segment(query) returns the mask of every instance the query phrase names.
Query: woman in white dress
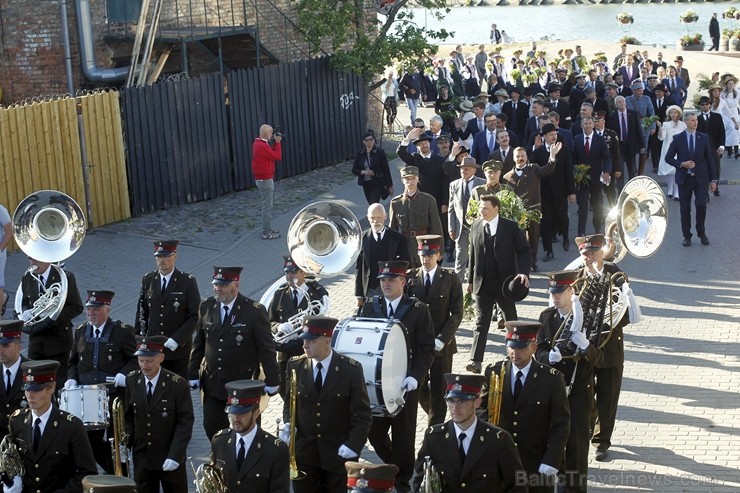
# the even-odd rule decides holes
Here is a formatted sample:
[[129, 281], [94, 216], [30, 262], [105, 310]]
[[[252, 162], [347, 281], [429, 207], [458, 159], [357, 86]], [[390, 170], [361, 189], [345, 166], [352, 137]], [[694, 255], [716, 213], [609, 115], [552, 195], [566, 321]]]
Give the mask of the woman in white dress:
[[678, 187], [675, 182], [675, 176], [676, 168], [666, 162], [665, 157], [669, 146], [674, 136], [686, 130], [686, 125], [682, 120], [682, 109], [677, 105], [670, 105], [665, 113], [667, 117], [665, 122], [657, 122], [659, 129], [658, 139], [662, 141], [661, 155], [659, 165], [658, 174], [665, 177], [667, 184], [667, 198], [672, 198], [677, 201], [679, 197]]
[[738, 147], [740, 144], [740, 112], [738, 108], [740, 93], [736, 88], [737, 79], [731, 74], [725, 74], [722, 78], [723, 89], [719, 96], [727, 105], [730, 119], [723, 118], [726, 136], [725, 143], [725, 147], [728, 153], [728, 158], [735, 154], [735, 159], [738, 159], [740, 153]]

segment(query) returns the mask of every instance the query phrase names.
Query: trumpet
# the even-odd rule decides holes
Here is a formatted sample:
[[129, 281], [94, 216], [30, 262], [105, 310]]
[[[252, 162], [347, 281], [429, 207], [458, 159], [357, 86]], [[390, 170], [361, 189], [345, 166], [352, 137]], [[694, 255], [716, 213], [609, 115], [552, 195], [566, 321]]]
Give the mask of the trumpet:
[[503, 387], [506, 373], [505, 368], [505, 362], [502, 363], [500, 371], [498, 375], [492, 370], [489, 385], [488, 412], [488, 422], [494, 425], [498, 425], [500, 419], [500, 415], [503, 398]]
[[124, 406], [120, 397], [116, 397], [113, 402], [112, 409], [113, 437], [109, 439], [114, 469], [115, 476], [124, 476], [122, 464], [126, 464], [127, 477], [133, 477], [132, 460], [130, 452], [128, 448], [124, 417]]
[[297, 407], [297, 378], [295, 369], [292, 369], [290, 379], [290, 419], [289, 434], [290, 438], [289, 449], [290, 464], [289, 465], [290, 471], [289, 475], [291, 480], [299, 480], [306, 476], [302, 471], [299, 471], [296, 461], [295, 444], [296, 427]]

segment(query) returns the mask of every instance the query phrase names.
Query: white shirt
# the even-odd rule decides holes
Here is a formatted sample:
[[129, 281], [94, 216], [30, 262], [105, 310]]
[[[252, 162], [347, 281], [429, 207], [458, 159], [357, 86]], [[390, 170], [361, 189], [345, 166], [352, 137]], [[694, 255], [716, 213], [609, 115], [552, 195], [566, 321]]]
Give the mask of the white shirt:
[[151, 382], [152, 386], [152, 393], [154, 393], [158, 379], [161, 373], [161, 367], [160, 370], [152, 379], [150, 379], [145, 376], [145, 389], [148, 393], [149, 386], [148, 383]]
[[330, 365], [333, 352], [334, 351], [330, 350], [329, 355], [325, 359], [321, 360], [317, 360], [312, 358], [313, 370], [313, 376], [315, 381], [316, 376], [319, 371], [316, 364], [321, 363], [322, 367], [321, 371], [322, 377], [322, 381], [323, 383], [326, 379], [327, 372]]
[[389, 312], [391, 305], [393, 308], [394, 315], [395, 314], [398, 308], [398, 306], [400, 302], [401, 296], [399, 296], [399, 297], [392, 301], [387, 298], [385, 298], [386, 304], [386, 316]]
[[489, 226], [490, 235], [492, 236], [496, 235], [498, 223], [499, 223], [499, 216], [498, 214], [495, 218], [490, 221], [486, 222]]
[[161, 289], [163, 279], [164, 281], [165, 279], [167, 284], [169, 287], [170, 280], [174, 272], [174, 269], [173, 271], [166, 275], [164, 275], [160, 272], [160, 287]]
[[225, 304], [221, 303], [220, 310], [219, 318], [223, 321], [224, 321], [224, 308], [225, 306], [229, 308], [228, 312], [230, 317], [231, 316], [233, 311], [233, 307], [235, 303], [236, 297], [230, 302], [231, 303]]
[[51, 264], [43, 273], [37, 274], [36, 275], [41, 281], [44, 286], [46, 286], [50, 272], [51, 268]]
[[517, 372], [520, 371], [522, 372], [522, 384], [526, 383], [527, 376], [532, 364], [531, 358], [527, 365], [523, 368], [518, 368], [512, 362], [511, 388], [513, 392], [517, 377]]
[[300, 304], [308, 291], [308, 287], [306, 283], [305, 282], [296, 287], [291, 286], [291, 298], [294, 292], [295, 292], [297, 296], [297, 300], [299, 304]]
[[241, 438], [244, 442], [245, 454], [245, 458], [252, 444], [257, 432], [259, 425], [255, 425], [252, 430], [245, 434], [236, 433], [235, 446], [235, 456], [238, 456], [239, 450], [241, 446], [239, 442]]
[[35, 426], [36, 420], [38, 417], [41, 420], [40, 425], [40, 429], [42, 436], [45, 429], [46, 424], [47, 424], [50, 417], [51, 412], [53, 408], [53, 405], [50, 405], [46, 412], [42, 416], [37, 415], [32, 409], [32, 426]]
[[423, 282], [425, 283], [428, 275], [430, 278], [430, 282], [434, 282], [433, 281], [437, 268], [436, 264], [435, 266], [432, 270], [428, 271], [424, 270], [422, 266], [423, 278]]
[[378, 235], [380, 235], [380, 240], [382, 240], [384, 236], [386, 230], [385, 226], [379, 231], [381, 232], [377, 232], [373, 230], [372, 232], [374, 239], [378, 240]]
[[464, 432], [466, 436], [463, 442], [463, 448], [467, 456], [470, 446], [474, 435], [477, 424], [477, 418], [467, 430], [463, 430], [456, 424], [458, 423], [453, 423], [454, 428], [456, 435], [457, 442], [459, 448], [460, 440], [460, 434]]
[[10, 369], [11, 377], [10, 375], [11, 381], [11, 386], [15, 380], [17, 374], [21, 364], [21, 360], [20, 356], [12, 366], [8, 367], [3, 364], [3, 372], [2, 376], [3, 382], [3, 386], [7, 381], [7, 376], [6, 371]]

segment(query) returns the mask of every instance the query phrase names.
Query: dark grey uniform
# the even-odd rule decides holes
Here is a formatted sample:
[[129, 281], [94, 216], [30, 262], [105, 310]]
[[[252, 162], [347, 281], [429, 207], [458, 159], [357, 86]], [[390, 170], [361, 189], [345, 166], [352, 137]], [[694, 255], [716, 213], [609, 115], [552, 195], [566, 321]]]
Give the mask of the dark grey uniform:
[[[438, 206], [434, 197], [419, 190], [411, 199], [404, 193], [395, 197], [391, 201], [389, 211], [390, 222], [389, 227], [403, 234], [407, 239], [409, 252], [415, 252], [417, 248], [417, 242], [415, 237], [419, 235], [430, 234], [445, 236], [440, 219]], [[421, 266], [418, 256], [411, 255], [410, 262], [412, 268]]]

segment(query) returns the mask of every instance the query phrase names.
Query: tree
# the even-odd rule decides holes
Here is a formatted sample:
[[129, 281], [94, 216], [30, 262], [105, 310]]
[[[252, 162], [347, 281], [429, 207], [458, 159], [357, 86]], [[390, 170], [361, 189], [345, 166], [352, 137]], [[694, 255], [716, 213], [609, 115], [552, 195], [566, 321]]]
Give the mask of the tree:
[[[323, 51], [321, 45], [329, 47], [334, 68], [362, 75], [368, 81], [370, 90], [381, 86], [384, 69], [395, 62], [406, 68], [423, 66], [426, 60], [437, 53], [437, 44], [445, 41], [452, 33], [443, 29], [433, 30], [417, 25], [411, 11], [403, 10], [409, 0], [399, 0], [391, 6], [384, 21], [379, 20], [374, 7], [368, 11], [363, 0], [299, 0], [297, 5], [298, 25], [304, 33], [313, 53]], [[430, 10], [430, 14], [441, 21], [449, 11], [444, 0], [420, 0], [419, 5]]]

